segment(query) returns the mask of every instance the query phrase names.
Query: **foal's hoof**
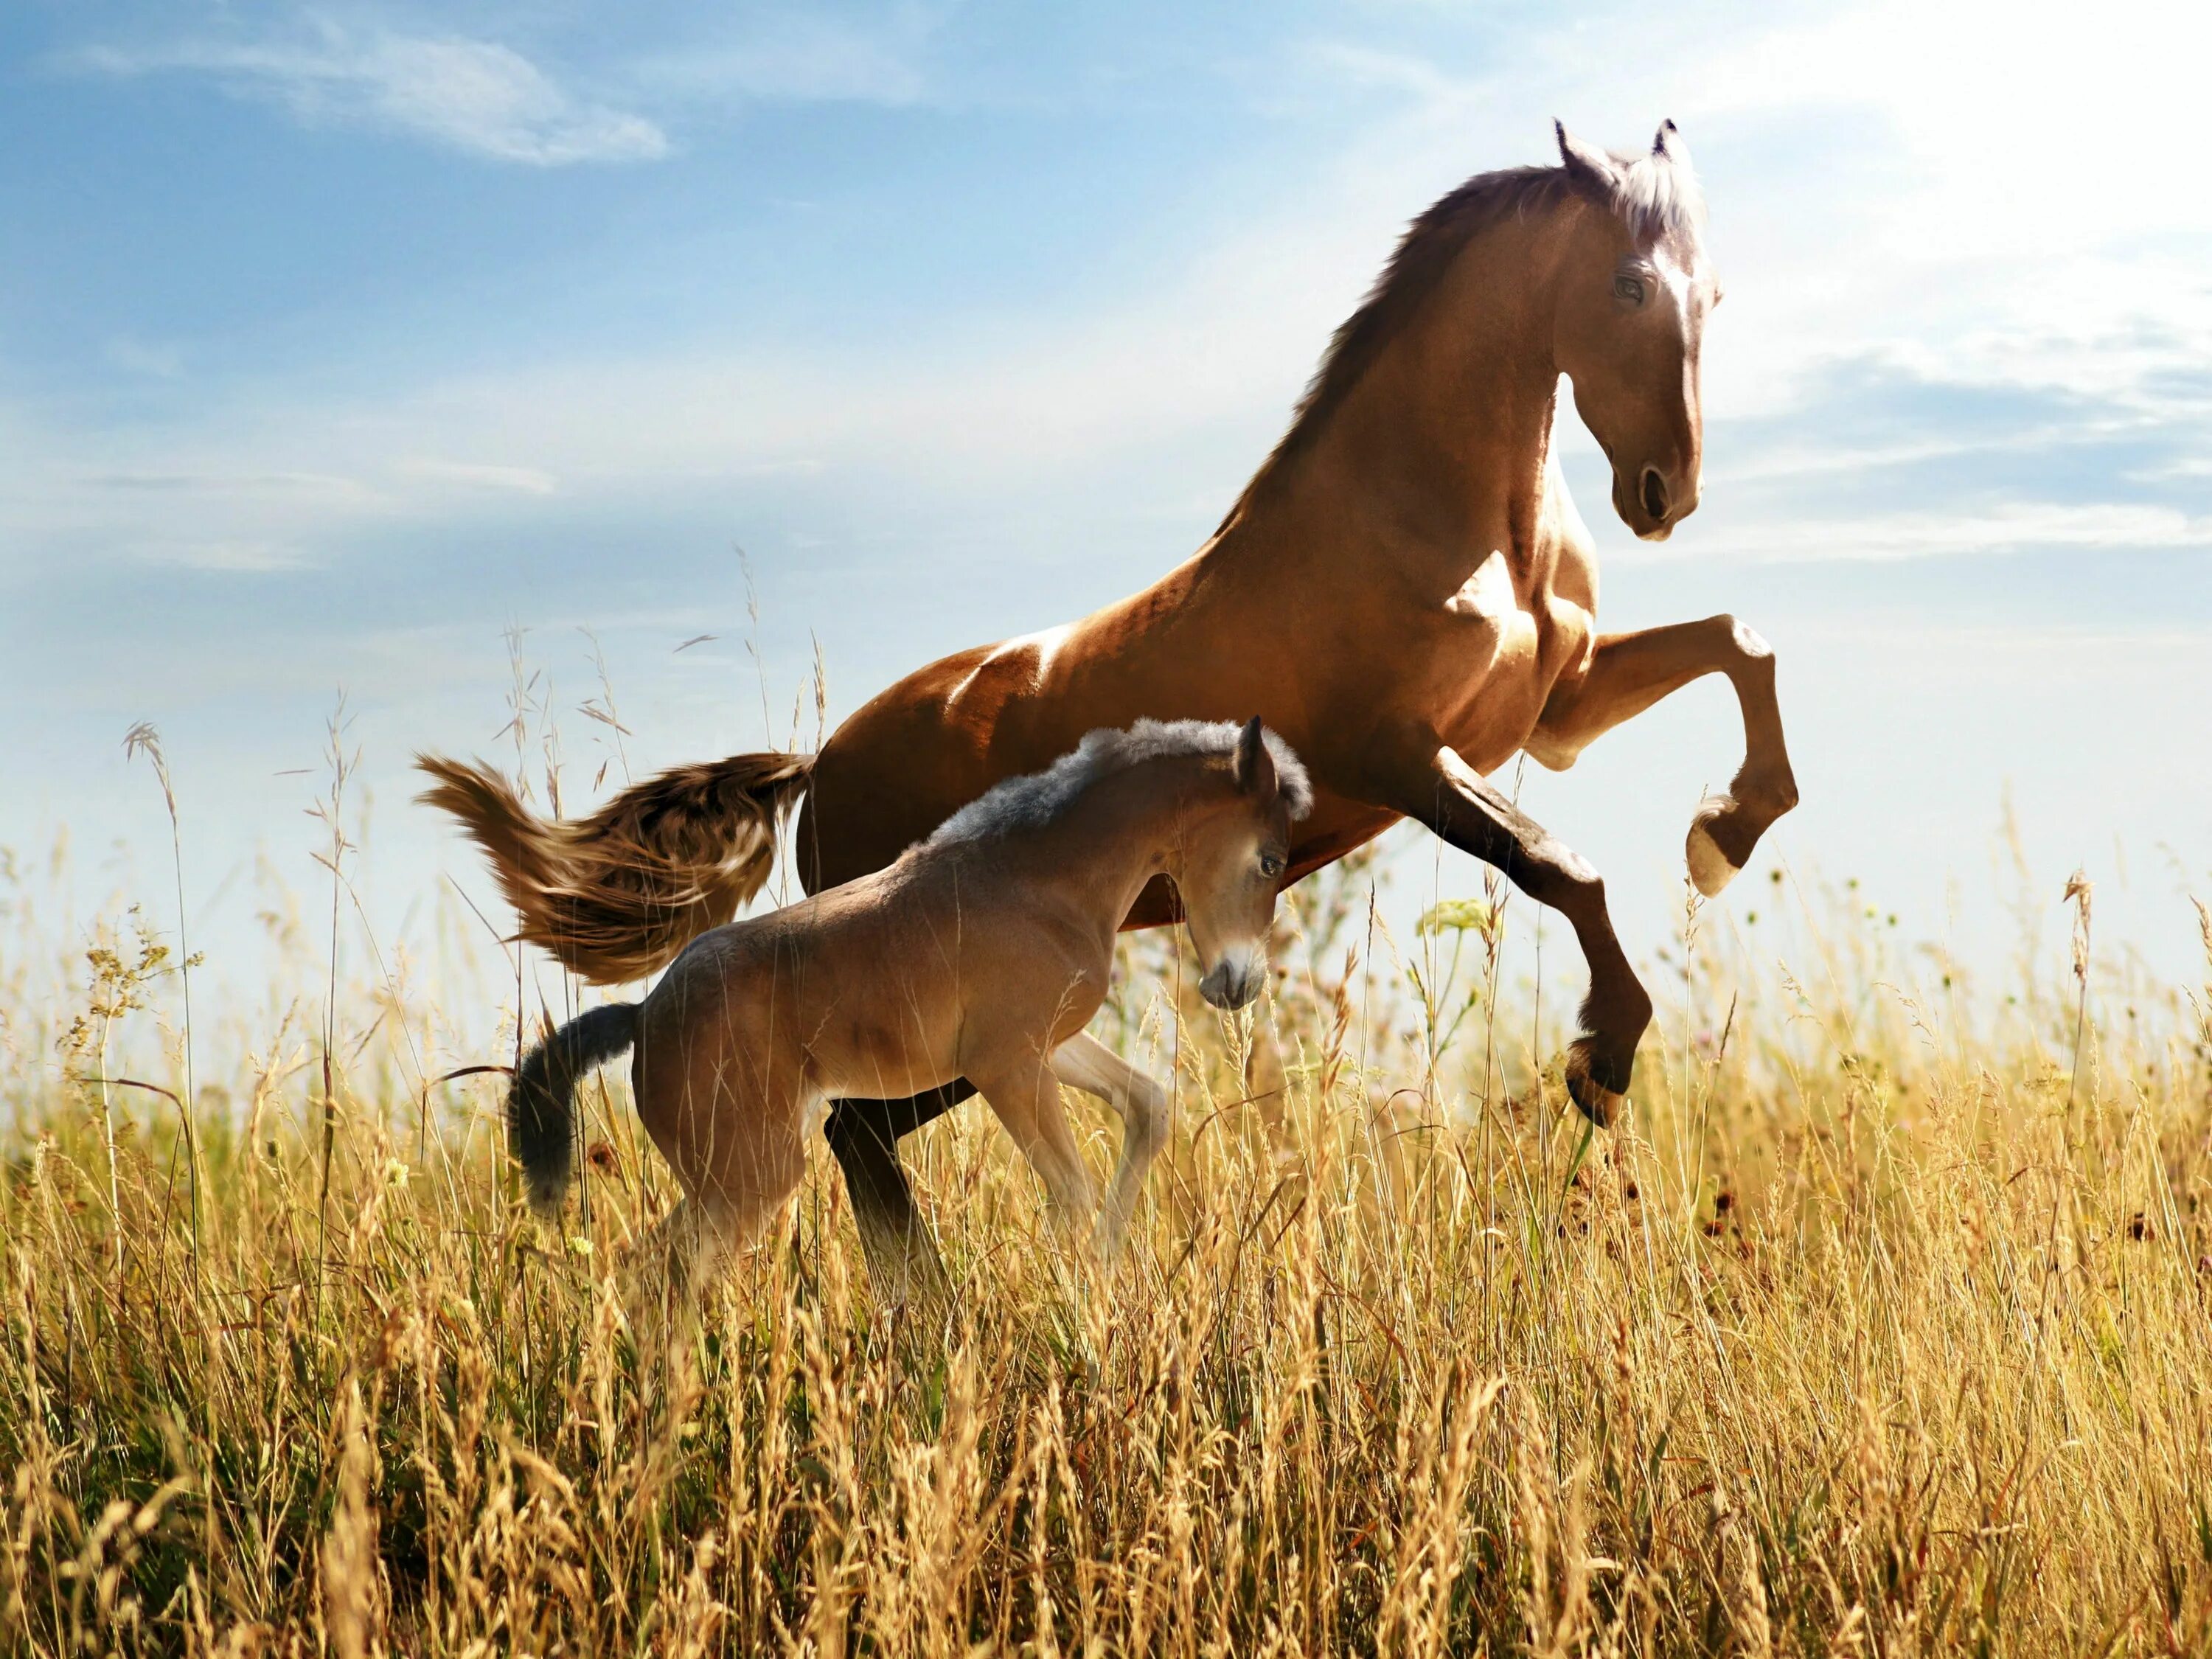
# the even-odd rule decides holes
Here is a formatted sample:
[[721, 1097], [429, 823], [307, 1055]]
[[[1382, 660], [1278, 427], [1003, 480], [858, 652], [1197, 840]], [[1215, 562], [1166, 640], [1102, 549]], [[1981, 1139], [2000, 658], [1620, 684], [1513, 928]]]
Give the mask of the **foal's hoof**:
[[1708, 899], [1717, 896], [1741, 872], [1741, 866], [1733, 860], [1716, 839], [1711, 826], [1737, 810], [1737, 803], [1731, 795], [1709, 795], [1701, 804], [1686, 837], [1686, 855], [1690, 878], [1698, 893]]
[[1586, 1118], [1599, 1127], [1611, 1128], [1622, 1106], [1632, 1069], [1632, 1060], [1624, 1063], [1607, 1060], [1597, 1053], [1596, 1038], [1584, 1036], [1571, 1045], [1564, 1066], [1565, 1082], [1571, 1099]]

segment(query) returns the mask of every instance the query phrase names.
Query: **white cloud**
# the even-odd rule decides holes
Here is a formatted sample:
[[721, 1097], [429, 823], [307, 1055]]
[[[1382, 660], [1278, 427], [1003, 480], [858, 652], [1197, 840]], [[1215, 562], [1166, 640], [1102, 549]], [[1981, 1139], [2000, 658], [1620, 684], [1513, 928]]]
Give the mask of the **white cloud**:
[[[1871, 23], [1750, 31], [1740, 49], [1655, 28], [1652, 47], [1589, 53], [1565, 30], [1528, 42], [1515, 79], [1471, 76], [1365, 47], [1293, 46], [1286, 57], [1303, 71], [1393, 100], [1323, 172], [1270, 209], [1243, 217], [1123, 302], [1074, 317], [1051, 308], [943, 318], [927, 341], [846, 354], [830, 345], [737, 347], [682, 340], [614, 361], [554, 356], [459, 380], [424, 380], [368, 404], [333, 409], [308, 396], [198, 409], [190, 428], [132, 434], [132, 453], [106, 457], [109, 499], [49, 467], [25, 493], [57, 524], [112, 526], [123, 547], [134, 516], [182, 511], [204, 543], [331, 546], [363, 520], [503, 511], [499, 500], [560, 493], [581, 505], [727, 490], [738, 477], [816, 469], [877, 473], [991, 501], [997, 484], [1056, 467], [1088, 483], [1130, 475], [1187, 435], [1205, 458], [1152, 489], [1206, 487], [1259, 459], [1327, 338], [1380, 264], [1402, 221], [1474, 167], [1546, 158], [1554, 108], [1599, 142], [1632, 143], [1663, 113], [1680, 116], [1715, 177], [1715, 235], [1732, 295], [1709, 337], [1708, 410], [1730, 440], [1712, 459], [1712, 509], [1671, 545], [1675, 555], [1898, 557], [2028, 545], [2202, 545], [2205, 522], [2127, 501], [2124, 475], [2071, 484], [2075, 499], [1990, 516], [1965, 497], [1884, 503], [1883, 514], [1725, 526], [1723, 486], [1984, 453], [2008, 443], [2112, 439], [2114, 418], [2173, 419], [2158, 376], [2212, 352], [2200, 264], [2171, 245], [2153, 258], [2112, 240], [2146, 220], [2091, 203], [2038, 264], [2022, 264], [2010, 244], [1912, 235], [1953, 210], [1978, 227], [1971, 197], [1992, 169], [2034, 170], [1990, 137], [1965, 151], [1966, 134], [1997, 131], [2024, 94], [1960, 82], [1940, 120], [1914, 108], [1929, 93], [1918, 68], [1884, 68], [1873, 47], [1895, 20], [1878, 12]], [[2070, 427], [1871, 434], [1826, 451], [1761, 416], [1818, 410], [1826, 366], [1869, 354], [1944, 385], [2066, 387], [2104, 400]], [[632, 85], [757, 95], [904, 97], [915, 85], [894, 41], [787, 22], [696, 59], [645, 66]], [[197, 59], [210, 72], [276, 75], [253, 64], [344, 59], [350, 95], [490, 125], [528, 124], [461, 75], [398, 74], [406, 52], [326, 36], [311, 51]], [[1886, 135], [1880, 165], [1832, 151], [1773, 161], [1764, 151], [1774, 127], [1848, 105]], [[2046, 221], [2133, 155], [2132, 134], [2111, 127], [2071, 131]], [[193, 478], [191, 502], [176, 509], [122, 501], [113, 480], [131, 469]], [[535, 70], [501, 48], [447, 43], [527, 71], [524, 83], [573, 108]], [[1631, 550], [1599, 503], [1589, 514], [1609, 557]], [[2198, 235], [2212, 214], [2176, 198], [2172, 226]], [[276, 481], [327, 472], [345, 483], [318, 497]], [[337, 71], [303, 77], [312, 100]]]
[[[2212, 343], [2203, 253], [2212, 239], [2212, 195], [2194, 185], [2203, 63], [2212, 52], [2212, 11], [2124, 0], [2087, 9], [2056, 0], [1875, 0], [1811, 9], [1626, 9], [1515, 40], [1504, 72], [1366, 44], [1304, 43], [1286, 54], [1286, 85], [1358, 90], [1394, 110], [1346, 159], [1385, 190], [1449, 157], [1468, 163], [1548, 160], [1545, 118], [1555, 112], [1592, 141], [1631, 145], [1669, 115], [1707, 161], [1714, 250], [1732, 296], [1708, 338], [1708, 406], [1735, 413], [1790, 406], [1810, 363], [1881, 343], [1940, 378], [2072, 386], [2107, 396], [2130, 395], [2152, 368], [2202, 359]], [[2142, 325], [2169, 338], [2125, 343], [2117, 335]]]
[[455, 37], [410, 36], [385, 31], [356, 33], [325, 21], [300, 40], [270, 42], [188, 41], [154, 47], [92, 46], [68, 60], [77, 68], [123, 77], [175, 71], [206, 73], [237, 94], [273, 99], [305, 124], [356, 125], [401, 132], [482, 157], [540, 166], [654, 160], [668, 153], [670, 143], [659, 125], [642, 116], [576, 99], [521, 54], [499, 43]]
[[139, 557], [146, 563], [221, 573], [262, 574], [307, 568], [313, 562], [300, 549], [277, 544], [231, 541], [202, 543], [151, 543], [139, 549]]
[[[1934, 9], [1911, 0], [1875, 0], [1815, 11], [1620, 14], [1515, 41], [1507, 73], [1361, 46], [1304, 45], [1288, 57], [1293, 74], [1360, 92], [1389, 112], [1345, 155], [1341, 177], [1382, 193], [1458, 164], [1546, 160], [1541, 118], [1554, 112], [1595, 141], [1626, 145], [1662, 114], [1678, 118], [1705, 165], [1714, 248], [1731, 297], [1707, 334], [1708, 511], [1663, 550], [1629, 548], [1600, 514], [1591, 517], [1607, 557], [1899, 558], [2052, 547], [2204, 547], [2212, 520], [2173, 512], [2126, 455], [2212, 441], [2211, 194], [2191, 186], [2202, 62], [2212, 46], [2212, 14], [2124, 0], [2088, 11], [2038, 0], [1968, 0]], [[1924, 398], [1860, 401], [1847, 427], [1830, 404], [1838, 362], [1879, 362], [1926, 386]], [[1834, 503], [1845, 475], [1891, 470], [1899, 489], [1860, 518]], [[1570, 422], [1564, 448], [1601, 465], [1586, 436]], [[2015, 496], [2008, 508], [1985, 512], [2000, 475]]]
[[632, 65], [628, 74], [640, 84], [664, 95], [706, 101], [849, 101], [897, 106], [919, 102], [927, 88], [913, 50], [930, 24], [926, 17], [894, 17], [886, 27], [865, 30], [829, 15], [807, 10], [751, 15], [731, 36], [696, 43], [682, 52], [654, 54]]
[[129, 374], [152, 379], [172, 380], [180, 378], [185, 369], [183, 349], [174, 343], [152, 344], [126, 337], [118, 337], [107, 342], [103, 352], [110, 364]]
[[415, 477], [478, 489], [543, 496], [557, 492], [557, 480], [550, 473], [534, 467], [462, 462], [436, 459], [417, 459], [401, 463], [401, 470]]
[[2127, 475], [2133, 482], [2158, 483], [2180, 479], [2212, 479], [2212, 457], [2199, 456], [2134, 469]]
[[79, 480], [87, 489], [100, 492], [125, 492], [132, 495], [191, 495], [233, 500], [290, 499], [325, 505], [355, 503], [372, 499], [373, 493], [355, 478], [313, 471], [239, 471], [127, 468], [86, 472]]
[[1969, 511], [1928, 510], [1824, 519], [1782, 517], [1735, 529], [1718, 529], [1679, 548], [1638, 547], [1621, 553], [1622, 562], [1650, 563], [1734, 555], [1761, 562], [1850, 559], [1875, 561], [2066, 549], [2186, 550], [2212, 548], [2212, 515], [2192, 516], [2172, 507], [2131, 502], [2051, 503], [2030, 501]]

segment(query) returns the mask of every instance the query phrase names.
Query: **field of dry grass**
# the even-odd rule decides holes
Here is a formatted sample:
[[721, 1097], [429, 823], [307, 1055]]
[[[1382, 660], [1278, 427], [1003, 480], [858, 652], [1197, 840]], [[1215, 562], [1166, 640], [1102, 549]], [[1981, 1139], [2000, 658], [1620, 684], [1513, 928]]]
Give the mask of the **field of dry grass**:
[[[9, 1072], [0, 1202], [0, 1648], [17, 1652], [1400, 1654], [2194, 1654], [2212, 1650], [2212, 1241], [2208, 1046], [2192, 1001], [2088, 961], [2087, 1018], [2064, 960], [1974, 994], [1846, 890], [1814, 905], [1761, 868], [1753, 891], [1685, 919], [1625, 1130], [1591, 1138], [1527, 1055], [1553, 1049], [1565, 1010], [1493, 957], [1532, 918], [1466, 902], [1395, 941], [1372, 921], [1356, 872], [1304, 894], [1273, 1010], [1287, 1086], [1255, 1102], [1240, 1034], [1179, 1016], [1172, 958], [1141, 946], [1115, 1013], [1122, 1045], [1177, 1079], [1182, 1121], [1128, 1257], [1103, 1273], [1055, 1242], [1030, 1175], [975, 1109], [926, 1133], [916, 1159], [958, 1294], [948, 1322], [892, 1316], [870, 1302], [833, 1165], [822, 1157], [784, 1229], [672, 1343], [632, 1325], [622, 1253], [671, 1195], [613, 1078], [591, 1089], [586, 1178], [557, 1234], [528, 1218], [500, 1152], [497, 1075], [459, 1078], [437, 1004], [448, 992], [379, 963], [332, 995], [303, 959], [295, 1011], [190, 1075], [177, 963], [129, 932], [70, 963], [70, 1006], [40, 1000], [20, 939], [0, 968]], [[1103, 1166], [1115, 1133], [1087, 1104], [1079, 1113]]]

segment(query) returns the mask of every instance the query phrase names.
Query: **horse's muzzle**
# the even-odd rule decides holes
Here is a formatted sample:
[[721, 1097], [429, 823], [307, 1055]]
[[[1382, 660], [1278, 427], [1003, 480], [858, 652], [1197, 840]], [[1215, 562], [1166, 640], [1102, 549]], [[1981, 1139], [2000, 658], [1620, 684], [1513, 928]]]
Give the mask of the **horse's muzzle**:
[[1659, 541], [1666, 539], [1675, 525], [1697, 509], [1699, 492], [1695, 475], [1684, 478], [1649, 464], [1637, 475], [1632, 495], [1625, 490], [1626, 478], [1616, 478], [1615, 503], [1620, 516], [1641, 540]]

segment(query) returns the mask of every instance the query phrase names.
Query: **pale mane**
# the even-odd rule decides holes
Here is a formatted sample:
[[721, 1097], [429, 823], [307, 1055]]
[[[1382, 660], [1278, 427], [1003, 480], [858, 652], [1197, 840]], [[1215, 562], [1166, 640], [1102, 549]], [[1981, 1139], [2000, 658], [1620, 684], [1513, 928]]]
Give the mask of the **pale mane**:
[[[983, 839], [1042, 827], [1062, 817], [1095, 781], [1147, 761], [1174, 757], [1232, 756], [1243, 732], [1237, 722], [1139, 720], [1125, 729], [1103, 728], [1087, 733], [1077, 748], [1040, 772], [1006, 780], [949, 817], [927, 839], [926, 846]], [[1311, 810], [1312, 788], [1304, 766], [1290, 746], [1270, 730], [1262, 736], [1276, 769], [1280, 790], [1292, 818], [1302, 818]]]

